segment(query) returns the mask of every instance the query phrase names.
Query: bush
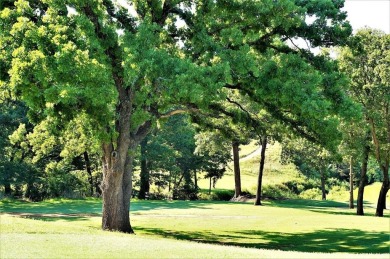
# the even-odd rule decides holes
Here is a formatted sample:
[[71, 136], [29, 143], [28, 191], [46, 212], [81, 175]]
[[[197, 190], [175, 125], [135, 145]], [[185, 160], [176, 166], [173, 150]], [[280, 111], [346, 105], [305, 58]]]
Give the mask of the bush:
[[304, 191], [299, 194], [299, 197], [303, 199], [319, 200], [322, 199], [322, 191], [318, 188], [313, 188]]
[[222, 201], [229, 201], [234, 195], [234, 191], [232, 190], [214, 190], [211, 194], [205, 193], [200, 193], [198, 197], [201, 200], [205, 200]]
[[167, 199], [167, 195], [166, 195], [162, 193], [156, 192], [152, 192], [154, 193], [149, 193], [149, 195], [148, 199], [151, 200], [165, 200]]
[[298, 195], [304, 191], [310, 189], [314, 188], [319, 185], [318, 184], [315, 180], [309, 179], [294, 179], [296, 180], [291, 180], [283, 183], [291, 192], [297, 195]]
[[267, 185], [263, 186], [262, 191], [262, 197], [272, 199], [286, 199], [291, 198], [289, 199], [296, 198], [297, 198], [297, 195], [289, 189], [286, 185], [282, 184], [277, 184], [275, 185]]
[[180, 188], [182, 189], [174, 189], [172, 195], [174, 200], [197, 200], [198, 198], [198, 194], [196, 189], [194, 188], [193, 190], [192, 188], [190, 189]]
[[349, 200], [349, 187], [348, 187], [345, 185], [341, 185], [337, 186], [333, 186], [330, 191], [328, 197], [327, 195], [327, 199], [332, 200], [342, 201], [345, 200], [345, 201]]

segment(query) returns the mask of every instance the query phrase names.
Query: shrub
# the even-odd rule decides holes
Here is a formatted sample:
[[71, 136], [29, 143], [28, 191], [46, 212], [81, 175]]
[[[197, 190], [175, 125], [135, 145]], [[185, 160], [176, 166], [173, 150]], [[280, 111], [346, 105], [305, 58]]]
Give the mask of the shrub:
[[277, 184], [275, 185], [267, 185], [263, 186], [262, 191], [262, 197], [272, 199], [286, 199], [291, 198], [289, 199], [296, 198], [297, 198], [297, 195], [289, 189], [286, 185], [282, 184]]
[[306, 190], [300, 193], [299, 196], [300, 198], [305, 199], [309, 199], [313, 200], [318, 199], [318, 200], [322, 198], [322, 191], [318, 188], [312, 188], [307, 190]]
[[349, 198], [349, 187], [348, 187], [344, 185], [340, 185], [338, 186], [333, 186], [330, 191], [328, 196], [327, 199], [332, 200], [339, 200], [337, 201], [348, 200]]
[[214, 190], [211, 194], [205, 193], [200, 193], [197, 197], [201, 200], [205, 200], [224, 201], [229, 201], [234, 195], [234, 191], [232, 190]]
[[314, 188], [319, 185], [318, 184], [315, 180], [311, 179], [295, 179], [283, 183], [291, 192], [297, 195], [298, 195], [304, 191], [310, 189]]

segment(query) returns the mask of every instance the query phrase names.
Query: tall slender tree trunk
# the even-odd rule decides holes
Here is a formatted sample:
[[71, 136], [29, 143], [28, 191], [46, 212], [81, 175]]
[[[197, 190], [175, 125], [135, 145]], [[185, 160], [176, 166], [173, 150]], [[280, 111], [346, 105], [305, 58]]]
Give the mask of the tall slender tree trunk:
[[364, 194], [364, 189], [366, 185], [367, 181], [367, 173], [368, 161], [370, 149], [370, 146], [367, 141], [363, 151], [363, 158], [361, 172], [360, 181], [358, 190], [357, 205], [357, 215], [364, 215], [363, 202], [364, 202], [363, 198]]
[[349, 178], [350, 184], [350, 193], [349, 204], [349, 208], [352, 209], [354, 208], [354, 198], [353, 191], [354, 187], [353, 182], [353, 158], [351, 155], [350, 160], [350, 168], [349, 172], [350, 180]]
[[198, 190], [198, 186], [197, 175], [197, 171], [195, 168], [194, 173], [194, 181], [195, 189]]
[[389, 180], [389, 164], [388, 161], [386, 165], [381, 167], [382, 169], [384, 178], [383, 181], [378, 199], [378, 201], [376, 211], [376, 216], [383, 217], [383, 212], [385, 208], [386, 210], [386, 196], [388, 191], [390, 187]]
[[209, 182], [209, 196], [211, 194], [212, 182], [212, 177], [210, 177]]
[[148, 167], [147, 163], [148, 163], [146, 156], [147, 138], [143, 139], [140, 144], [141, 150], [141, 163], [140, 182], [140, 189], [138, 197], [140, 199], [145, 199], [146, 197], [146, 193], [148, 193], [150, 189], [150, 176]]
[[4, 192], [5, 196], [11, 196], [12, 191], [11, 186], [11, 184], [9, 183], [5, 183], [4, 185], [5, 189]]
[[326, 194], [325, 179], [326, 181], [325, 176], [325, 169], [323, 168], [320, 169], [321, 179], [321, 186], [322, 196], [322, 200], [326, 200]]
[[235, 192], [234, 197], [236, 198], [240, 196], [242, 192], [241, 189], [241, 180], [240, 173], [239, 154], [239, 142], [237, 141], [233, 141], [232, 143], [233, 153], [234, 171], [235, 188]]
[[264, 136], [261, 140], [261, 154], [259, 170], [257, 186], [256, 199], [254, 205], [262, 205], [261, 201], [262, 185], [262, 181], [264, 168], [265, 162], [265, 154], [267, 143], [267, 136]]
[[88, 175], [88, 181], [90, 185], [90, 196], [93, 196], [94, 192], [94, 186], [92, 173], [90, 161], [89, 156], [87, 151], [86, 150], [83, 154], [87, 173]]

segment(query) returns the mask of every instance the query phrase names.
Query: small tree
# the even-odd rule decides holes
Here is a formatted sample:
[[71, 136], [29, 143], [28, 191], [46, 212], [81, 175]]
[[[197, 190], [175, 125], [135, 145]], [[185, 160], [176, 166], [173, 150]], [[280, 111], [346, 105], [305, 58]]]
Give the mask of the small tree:
[[209, 193], [211, 193], [211, 188], [213, 184], [214, 188], [218, 179], [221, 179], [225, 172], [228, 163], [231, 159], [230, 148], [230, 143], [226, 139], [220, 132], [216, 131], [209, 131], [207, 132], [200, 132], [195, 136], [196, 140], [196, 148], [195, 153], [199, 156], [200, 160], [200, 170], [206, 172], [204, 177], [210, 179], [209, 189]]

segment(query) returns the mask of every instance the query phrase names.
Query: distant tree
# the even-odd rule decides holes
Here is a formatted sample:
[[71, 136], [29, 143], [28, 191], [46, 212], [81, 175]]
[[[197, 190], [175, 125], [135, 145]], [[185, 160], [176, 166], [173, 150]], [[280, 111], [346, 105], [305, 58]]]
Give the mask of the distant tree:
[[[343, 156], [344, 160], [348, 161], [349, 165], [349, 170], [350, 196], [349, 207], [354, 209], [354, 199], [353, 195], [354, 177], [355, 175], [359, 176], [358, 186], [357, 207], [357, 215], [364, 215], [363, 208], [363, 197], [365, 185], [367, 184], [367, 168], [369, 156], [370, 148], [370, 134], [363, 120], [357, 117], [358, 121], [344, 121], [340, 124], [340, 128], [343, 134], [342, 142], [339, 148], [339, 153]], [[355, 164], [360, 164], [359, 169], [360, 167], [360, 173], [355, 174], [353, 171]]]
[[328, 191], [326, 189], [326, 181], [328, 177], [330, 168], [337, 163], [341, 159], [337, 153], [331, 152], [316, 144], [305, 141], [301, 139], [298, 139], [294, 141], [284, 142], [283, 147], [282, 154], [284, 161], [292, 161], [303, 174], [309, 177], [315, 177], [320, 179], [320, 187], [322, 194], [322, 200], [326, 200], [326, 195]]
[[218, 179], [221, 179], [225, 172], [228, 162], [231, 161], [230, 142], [217, 130], [213, 131], [209, 131], [203, 132], [198, 133], [195, 137], [196, 141], [196, 148], [195, 153], [199, 156], [200, 160], [200, 169], [206, 173], [204, 177], [209, 179], [209, 193], [211, 193], [212, 184], [215, 188], [215, 185]]
[[11, 185], [23, 182], [24, 168], [22, 149], [22, 147], [14, 146], [10, 140], [9, 136], [18, 129], [20, 124], [27, 123], [26, 108], [21, 102], [15, 101], [0, 100], [0, 129], [1, 127], [0, 136], [0, 184], [4, 186], [4, 193], [8, 196], [12, 194], [12, 190]]
[[[389, 64], [390, 54], [390, 35], [374, 29], [365, 28], [358, 31], [349, 47], [345, 47], [340, 53], [339, 60], [341, 69], [350, 77], [349, 92], [350, 96], [363, 106], [364, 117], [372, 142], [371, 148], [382, 171], [383, 177], [383, 181], [378, 200], [376, 215], [382, 217], [386, 204], [386, 195], [390, 187], [389, 176], [390, 148], [388, 144], [390, 141], [390, 116], [389, 112], [390, 98], [390, 68]], [[367, 153], [369, 147], [365, 147]], [[368, 156], [364, 153], [364, 157]]]
[[197, 190], [195, 182], [195, 172], [201, 168], [202, 159], [199, 155], [195, 154], [195, 127], [190, 123], [188, 115], [179, 114], [169, 118], [164, 122], [161, 123], [160, 127], [149, 134], [141, 143], [141, 150], [140, 165], [141, 169], [140, 176], [140, 190], [139, 197], [144, 199], [145, 193], [149, 191], [150, 183], [154, 183], [157, 187], [168, 187], [169, 191], [173, 193], [176, 199], [179, 193], [183, 198], [190, 197], [195, 198]]

